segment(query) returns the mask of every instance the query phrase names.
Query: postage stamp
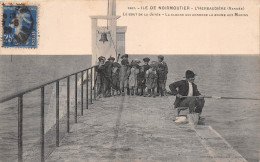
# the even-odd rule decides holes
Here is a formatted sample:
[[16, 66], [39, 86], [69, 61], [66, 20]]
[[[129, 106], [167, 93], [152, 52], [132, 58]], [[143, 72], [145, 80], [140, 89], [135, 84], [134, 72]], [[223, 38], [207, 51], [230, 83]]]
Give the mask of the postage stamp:
[[37, 48], [37, 13], [38, 7], [33, 5], [3, 5], [2, 26], [3, 26], [2, 41], [2, 47], [16, 47], [33, 48]]

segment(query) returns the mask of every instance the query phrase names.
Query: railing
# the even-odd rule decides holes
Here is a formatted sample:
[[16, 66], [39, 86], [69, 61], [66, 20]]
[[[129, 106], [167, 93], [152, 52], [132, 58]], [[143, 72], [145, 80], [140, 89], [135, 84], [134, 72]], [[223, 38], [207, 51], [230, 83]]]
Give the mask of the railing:
[[[41, 111], [40, 134], [41, 156], [41, 161], [45, 161], [44, 152], [44, 135], [45, 137], [44, 130], [45, 126], [44, 121], [44, 92], [45, 86], [49, 85], [53, 83], [56, 83], [56, 147], [58, 147], [60, 142], [59, 139], [59, 132], [60, 134], [59, 127], [59, 84], [60, 80], [67, 79], [67, 133], [69, 133], [70, 129], [70, 77], [74, 75], [75, 77], [75, 113], [74, 120], [75, 118], [75, 123], [77, 123], [77, 89], [78, 91], [77, 84], [77, 78], [79, 73], [81, 73], [81, 115], [83, 115], [83, 79], [84, 81], [83, 75], [85, 71], [86, 73], [86, 109], [88, 109], [89, 101], [89, 96], [91, 105], [93, 102], [92, 94], [93, 88], [94, 90], [94, 95], [96, 94], [95, 87], [94, 89], [93, 86], [93, 70], [94, 72], [94, 76], [96, 75], [94, 67], [93, 66], [91, 67], [62, 77], [34, 87], [9, 95], [5, 97], [0, 98], [0, 103], [2, 103], [11, 100], [15, 98], [18, 98], [18, 161], [21, 162], [23, 161], [23, 95], [30, 92], [34, 91], [38, 89], [41, 89]], [[90, 97], [89, 94], [89, 84], [88, 80], [90, 79], [91, 80], [90, 87]], [[90, 70], [90, 74], [91, 78], [89, 78], [89, 72]], [[95, 100], [95, 95], [94, 98]]]

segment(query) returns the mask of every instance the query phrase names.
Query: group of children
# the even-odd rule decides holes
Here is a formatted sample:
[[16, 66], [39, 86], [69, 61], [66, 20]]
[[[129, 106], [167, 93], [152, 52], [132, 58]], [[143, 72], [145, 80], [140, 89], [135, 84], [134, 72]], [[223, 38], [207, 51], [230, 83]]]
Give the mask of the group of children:
[[102, 56], [98, 58], [99, 60], [98, 64], [96, 68], [97, 75], [96, 76], [95, 82], [97, 89], [97, 96], [102, 97], [108, 97], [112, 95], [120, 95], [124, 96], [125, 94], [132, 95], [136, 95], [152, 97], [157, 96], [155, 91], [157, 88], [157, 93], [162, 96], [166, 95], [165, 94], [165, 85], [167, 77], [168, 69], [167, 64], [163, 61], [164, 57], [161, 55], [158, 56], [158, 61], [152, 61], [149, 65], [150, 59], [147, 57], [143, 59], [144, 65], [140, 66], [141, 61], [137, 59], [132, 60], [129, 64], [127, 53], [120, 57], [122, 58], [121, 63], [115, 62], [115, 57], [109, 57], [107, 62], [105, 57]]

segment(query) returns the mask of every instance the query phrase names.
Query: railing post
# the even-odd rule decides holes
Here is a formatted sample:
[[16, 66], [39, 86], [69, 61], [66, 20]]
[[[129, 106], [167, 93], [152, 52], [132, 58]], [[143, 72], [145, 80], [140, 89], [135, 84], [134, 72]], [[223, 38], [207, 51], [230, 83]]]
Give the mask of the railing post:
[[86, 78], [86, 82], [87, 80], [86, 85], [86, 109], [88, 109], [88, 86], [89, 82], [88, 84], [89, 76], [88, 75], [89, 73], [87, 68], [86, 75], [87, 75]]
[[41, 126], [40, 130], [41, 128], [40, 132], [41, 136], [40, 143], [41, 141], [41, 161], [43, 162], [44, 160], [44, 87], [41, 87], [41, 123], [40, 128]]
[[81, 73], [81, 115], [83, 115], [83, 70]]
[[22, 139], [23, 133], [23, 95], [22, 95], [18, 97], [18, 161], [21, 162], [23, 161], [23, 137]]
[[59, 147], [59, 81], [56, 81], [56, 146]]
[[77, 72], [75, 75], [75, 123], [77, 123]]
[[91, 87], [90, 96], [90, 103], [93, 104], [92, 99], [92, 94], [93, 86], [92, 88], [93, 84], [93, 67], [91, 67], [91, 85], [90, 89]]
[[67, 133], [69, 133], [70, 127], [70, 76], [68, 76], [67, 79]]
[[[96, 83], [94, 83], [94, 89], [93, 87], [94, 91], [94, 100], [96, 100]], [[95, 68], [93, 68], [94, 74], [94, 78], [96, 82], [96, 75]]]

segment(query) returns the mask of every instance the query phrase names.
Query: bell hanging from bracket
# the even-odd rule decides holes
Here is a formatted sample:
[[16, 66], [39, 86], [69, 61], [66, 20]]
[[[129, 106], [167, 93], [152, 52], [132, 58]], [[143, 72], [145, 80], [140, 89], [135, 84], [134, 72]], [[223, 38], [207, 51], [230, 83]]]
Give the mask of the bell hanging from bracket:
[[108, 33], [104, 32], [102, 34], [101, 32], [101, 37], [99, 41], [102, 41], [103, 43], [109, 40], [107, 38], [107, 34]]

